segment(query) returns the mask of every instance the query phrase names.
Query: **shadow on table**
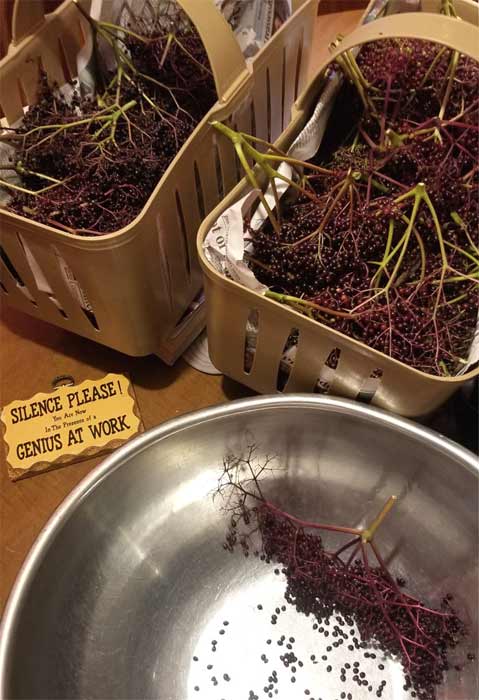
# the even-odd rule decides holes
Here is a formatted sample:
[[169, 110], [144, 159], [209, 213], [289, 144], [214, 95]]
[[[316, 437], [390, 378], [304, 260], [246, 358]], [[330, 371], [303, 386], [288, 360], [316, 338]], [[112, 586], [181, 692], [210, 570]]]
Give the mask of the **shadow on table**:
[[455, 393], [444, 406], [423, 422], [427, 426], [439, 432], [462, 445], [478, 455], [479, 449], [479, 432], [478, 428], [479, 422], [479, 382], [477, 378], [468, 382]]
[[228, 400], [233, 400], [257, 396], [257, 392], [245, 386], [240, 384], [234, 380], [230, 379], [229, 377], [223, 376], [222, 379], [222, 389], [225, 395]]
[[[170, 385], [175, 381], [186, 366], [181, 359], [171, 368], [159, 358], [153, 355], [142, 357], [131, 357], [88, 339], [3, 305], [1, 310], [3, 324], [15, 335], [25, 340], [29, 343], [39, 346], [44, 350], [52, 352], [52, 368], [63, 363], [55, 361], [55, 356], [59, 358], [63, 357], [72, 361], [72, 373], [76, 365], [95, 368], [105, 373], [112, 372], [130, 374], [135, 383], [153, 390], [161, 389]], [[51, 373], [56, 373], [54, 368]]]

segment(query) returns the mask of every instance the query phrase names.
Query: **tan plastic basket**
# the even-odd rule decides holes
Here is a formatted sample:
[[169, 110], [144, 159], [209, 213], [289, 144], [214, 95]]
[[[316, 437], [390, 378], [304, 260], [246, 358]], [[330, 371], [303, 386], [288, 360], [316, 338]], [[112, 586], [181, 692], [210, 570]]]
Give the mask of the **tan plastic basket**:
[[[290, 120], [292, 106], [305, 82], [318, 0], [293, 0], [294, 13], [247, 67], [238, 44], [228, 24], [210, 0], [177, 0], [198, 30], [207, 51], [220, 98], [186, 142], [158, 184], [138, 218], [119, 231], [98, 237], [77, 237], [0, 209], [1, 254], [0, 265], [0, 291], [2, 300], [27, 313], [136, 357], [153, 353], [172, 363], [205, 325], [204, 304], [185, 319], [185, 312], [201, 292], [202, 279], [195, 246], [197, 228], [204, 217], [241, 178], [231, 147], [223, 141], [217, 143], [215, 130], [208, 124], [212, 119], [226, 120], [243, 130], [255, 129], [259, 137], [277, 139]], [[11, 125], [23, 115], [23, 106], [35, 104], [40, 65], [51, 80], [61, 85], [76, 74], [76, 55], [86, 39], [87, 24], [71, 1], [67, 0], [54, 12], [44, 16], [41, 0], [15, 0], [12, 41], [8, 54], [0, 63], [0, 115]], [[89, 0], [82, 3], [88, 10]]]
[[[426, 415], [440, 405], [463, 383], [479, 373], [478, 367], [459, 377], [444, 378], [425, 374], [364, 345], [291, 309], [244, 287], [218, 273], [204, 256], [203, 243], [207, 234], [221, 214], [251, 189], [244, 180], [230, 194], [208, 217], [201, 226], [198, 237], [198, 251], [205, 278], [208, 338], [212, 363], [226, 375], [261, 393], [273, 393], [277, 391], [281, 360], [288, 338], [294, 329], [299, 333], [295, 360], [283, 392], [312, 392], [324, 371], [325, 363], [334, 350], [339, 357], [336, 369], [329, 371], [330, 392], [354, 399], [368, 391], [373, 404], [406, 416]], [[326, 66], [344, 51], [371, 41], [388, 37], [404, 37], [429, 39], [477, 58], [479, 43], [479, 31], [471, 22], [477, 22], [477, 5], [463, 0], [456, 5], [465, 22], [432, 13], [402, 14], [381, 18], [358, 28], [343, 40], [340, 46], [318, 73], [316, 77], [297, 102], [296, 116], [277, 144], [282, 150], [286, 150], [307, 121], [320, 91]], [[246, 326], [254, 318], [258, 327], [252, 367], [245, 370]], [[377, 369], [383, 373], [371, 398], [371, 376], [377, 375]], [[439, 11], [439, 2], [429, 2], [429, 9]]]

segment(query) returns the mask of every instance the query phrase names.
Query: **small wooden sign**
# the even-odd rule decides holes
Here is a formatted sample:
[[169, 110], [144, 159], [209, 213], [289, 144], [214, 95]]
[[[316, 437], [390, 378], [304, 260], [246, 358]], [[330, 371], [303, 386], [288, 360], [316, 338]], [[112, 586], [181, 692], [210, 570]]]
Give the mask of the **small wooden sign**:
[[143, 430], [132, 387], [128, 378], [118, 374], [108, 374], [102, 379], [85, 381], [78, 385], [61, 387], [51, 393], [40, 393], [27, 400], [16, 400], [3, 408], [0, 417], [6, 447], [8, 476], [13, 480], [22, 478], [92, 456], [101, 452], [111, 451]]

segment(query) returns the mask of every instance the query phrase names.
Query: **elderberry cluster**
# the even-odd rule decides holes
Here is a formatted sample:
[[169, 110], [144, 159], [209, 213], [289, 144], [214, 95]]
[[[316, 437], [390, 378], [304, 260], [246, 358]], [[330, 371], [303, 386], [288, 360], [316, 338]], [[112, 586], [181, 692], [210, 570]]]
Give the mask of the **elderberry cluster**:
[[[357, 69], [370, 100], [365, 106], [354, 84], [345, 79], [321, 147], [310, 163], [326, 169], [319, 173], [305, 164], [306, 183], [294, 199], [286, 198], [277, 213], [280, 230], [269, 220], [256, 232], [246, 220], [245, 227], [255, 246], [249, 262], [259, 280], [278, 293], [312, 303], [294, 307], [353, 338], [423, 372], [439, 375], [455, 375], [467, 360], [477, 322], [479, 302], [479, 127], [479, 66], [474, 60], [428, 42], [404, 39], [373, 42], [363, 47], [357, 58]], [[425, 194], [414, 208], [418, 187]]]
[[[277, 498], [278, 490], [271, 475], [285, 470], [270, 457], [259, 461], [254, 444], [241, 456], [229, 455], [224, 458], [223, 471], [218, 481], [217, 495], [223, 499], [223, 511], [229, 518], [224, 548], [231, 553], [239, 547], [245, 556], [253, 555], [268, 564], [273, 564], [275, 576], [284, 575], [286, 584], [285, 599], [298, 611], [314, 620], [313, 628], [328, 639], [326, 653], [341, 646], [344, 654], [367, 648], [364, 658], [380, 656], [385, 660], [400, 660], [404, 673], [404, 689], [420, 700], [435, 700], [437, 687], [442, 683], [446, 672], [459, 673], [467, 662], [476, 660], [474, 653], [466, 648], [468, 630], [452, 606], [453, 595], [448, 594], [435, 604], [428, 604], [406, 592], [407, 580], [402, 576], [394, 576], [374, 540], [374, 535], [388, 509], [388, 503], [371, 526], [361, 530], [302, 519], [283, 509]], [[352, 680], [361, 686], [366, 679], [366, 672], [353, 669], [354, 673]], [[341, 670], [341, 681], [345, 680], [351, 669], [345, 662]], [[277, 608], [271, 619], [271, 624], [276, 625], [282, 609]], [[377, 697], [382, 697], [384, 680], [375, 692]], [[325, 662], [329, 661], [327, 654], [320, 658]], [[385, 670], [381, 662], [378, 670]]]
[[[38, 103], [27, 111], [15, 142], [17, 150], [11, 166], [21, 163], [22, 187], [35, 193], [8, 190], [12, 197], [8, 205], [10, 210], [40, 222], [80, 235], [94, 235], [116, 231], [131, 222], [141, 211], [164, 173], [188, 137], [216, 100], [216, 90], [207, 55], [199, 34], [184, 14], [178, 10], [173, 20], [158, 13], [153, 23], [147, 24], [139, 18], [132, 18], [128, 26], [147, 41], [141, 41], [132, 34], [124, 34], [120, 48], [130, 56], [132, 68], [128, 77], [117, 79], [115, 71], [98, 77], [98, 94], [93, 98], [82, 96], [74, 85], [72, 100], [63, 99], [56, 86], [48, 83], [45, 73], [40, 76]], [[53, 182], [44, 176], [61, 182], [57, 185], [44, 189]], [[110, 122], [106, 119], [116, 111], [118, 118]]]

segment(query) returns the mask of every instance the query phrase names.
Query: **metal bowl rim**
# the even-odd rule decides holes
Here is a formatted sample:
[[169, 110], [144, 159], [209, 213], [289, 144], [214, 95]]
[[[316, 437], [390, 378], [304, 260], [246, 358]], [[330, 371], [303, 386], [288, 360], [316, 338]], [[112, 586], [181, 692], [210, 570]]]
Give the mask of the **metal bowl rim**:
[[111, 454], [82, 479], [60, 504], [41, 530], [20, 568], [6, 604], [0, 627], [0, 700], [6, 699], [6, 687], [9, 659], [9, 650], [13, 637], [16, 617], [21, 608], [23, 597], [35, 575], [37, 569], [57, 533], [72, 513], [93, 489], [131, 457], [163, 439], [188, 428], [236, 414], [245, 414], [249, 412], [274, 408], [299, 408], [333, 412], [362, 417], [368, 422], [381, 424], [434, 446], [469, 468], [479, 480], [479, 461], [474, 453], [436, 432], [412, 421], [356, 401], [326, 396], [316, 396], [308, 394], [290, 394], [286, 395], [261, 396], [241, 399], [194, 411], [169, 420], [144, 432]]

